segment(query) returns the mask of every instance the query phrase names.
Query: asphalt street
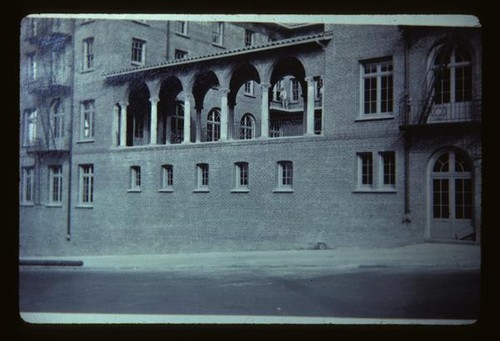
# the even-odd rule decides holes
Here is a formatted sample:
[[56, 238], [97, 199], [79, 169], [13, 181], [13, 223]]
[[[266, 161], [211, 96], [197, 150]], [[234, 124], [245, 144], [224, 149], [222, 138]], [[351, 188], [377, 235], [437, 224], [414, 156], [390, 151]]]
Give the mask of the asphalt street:
[[366, 268], [350, 270], [338, 270], [324, 273], [298, 276], [281, 274], [277, 275], [257, 271], [247, 272], [232, 272], [194, 273], [145, 270], [93, 270], [78, 268], [48, 267], [44, 268], [21, 267], [19, 274], [19, 303], [21, 312], [100, 313], [131, 314], [162, 314], [304, 316], [368, 318], [445, 319], [478, 319], [480, 310], [480, 270], [460, 270], [404, 268]]

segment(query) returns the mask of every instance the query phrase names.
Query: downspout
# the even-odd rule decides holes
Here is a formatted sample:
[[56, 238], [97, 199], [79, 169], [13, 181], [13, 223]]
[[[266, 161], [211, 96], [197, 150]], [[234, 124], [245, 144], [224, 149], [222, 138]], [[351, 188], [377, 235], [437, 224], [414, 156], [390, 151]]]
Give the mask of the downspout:
[[166, 60], [169, 60], [169, 56], [170, 50], [169, 52], [170, 42], [170, 19], [166, 24]]
[[[73, 60], [71, 74], [71, 78], [70, 82], [71, 86], [70, 94], [71, 98], [69, 126], [68, 143], [68, 189], [67, 212], [67, 231], [66, 240], [71, 242], [71, 209], [72, 187], [72, 153], [73, 129], [74, 103], [74, 80], [76, 57], [76, 43], [73, 43]], [[73, 20], [72, 38], [75, 39], [74, 21]]]
[[[411, 222], [410, 187], [410, 157], [411, 135], [410, 131], [406, 130], [404, 133], [404, 212], [403, 223], [410, 224]], [[403, 114], [404, 116], [404, 122], [407, 123], [409, 118], [410, 111], [409, 80], [409, 39], [408, 34], [403, 26], [400, 29], [402, 33], [404, 50], [404, 104]]]

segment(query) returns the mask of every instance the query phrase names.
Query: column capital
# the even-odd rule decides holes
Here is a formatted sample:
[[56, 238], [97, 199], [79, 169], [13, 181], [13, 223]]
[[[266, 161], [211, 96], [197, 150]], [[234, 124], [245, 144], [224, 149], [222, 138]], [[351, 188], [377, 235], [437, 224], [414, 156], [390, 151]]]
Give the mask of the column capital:
[[307, 83], [310, 84], [312, 83], [312, 85], [314, 81], [314, 77], [310, 76], [308, 76], [304, 78]]
[[160, 101], [159, 97], [150, 97], [149, 100], [151, 103], [158, 103]]
[[219, 88], [219, 90], [223, 95], [227, 95], [230, 91], [230, 89], [228, 88]]
[[129, 104], [129, 102], [127, 101], [119, 101], [118, 104], [122, 107], [127, 107]]
[[260, 85], [262, 90], [268, 90], [271, 86], [271, 84], [269, 83], [261, 83]]

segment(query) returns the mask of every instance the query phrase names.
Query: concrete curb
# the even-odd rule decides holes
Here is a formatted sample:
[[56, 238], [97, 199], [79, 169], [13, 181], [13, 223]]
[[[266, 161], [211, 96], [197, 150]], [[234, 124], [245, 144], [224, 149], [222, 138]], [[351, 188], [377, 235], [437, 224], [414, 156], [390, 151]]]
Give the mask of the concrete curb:
[[83, 266], [84, 262], [80, 260], [60, 260], [40, 259], [20, 259], [19, 261], [19, 265], [24, 266]]

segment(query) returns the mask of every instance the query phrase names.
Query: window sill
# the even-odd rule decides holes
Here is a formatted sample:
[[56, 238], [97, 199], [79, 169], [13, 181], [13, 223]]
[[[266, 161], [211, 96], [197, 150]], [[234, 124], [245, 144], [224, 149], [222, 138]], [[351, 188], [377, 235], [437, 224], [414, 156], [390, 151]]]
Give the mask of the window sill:
[[294, 193], [294, 190], [291, 188], [275, 188], [274, 190], [273, 188], [273, 193]]
[[190, 39], [190, 36], [184, 33], [179, 32], [175, 32], [176, 35], [184, 38]]
[[360, 188], [355, 190], [351, 193], [397, 193], [397, 190], [388, 188], [387, 189], [379, 188], [372, 189], [368, 188]]
[[233, 189], [229, 192], [234, 193], [249, 193], [249, 189], [245, 188], [235, 188], [237, 189]]
[[62, 203], [48, 203], [50, 204], [46, 204], [45, 207], [54, 208], [61, 208], [63, 207]]
[[256, 98], [255, 94], [247, 93], [242, 94], [246, 97], [252, 98]]
[[148, 26], [149, 28], [150, 25], [144, 21], [138, 20], [132, 20], [132, 22], [145, 26]]
[[95, 139], [89, 139], [87, 140], [81, 140], [75, 142], [78, 144], [93, 143], [95, 142]]
[[140, 67], [145, 65], [145, 63], [143, 62], [139, 62], [131, 61], [131, 65]]
[[213, 46], [223, 49], [226, 49], [226, 47], [218, 43], [212, 43], [212, 47]]
[[363, 116], [356, 119], [355, 122], [371, 121], [382, 120], [386, 120], [395, 119], [395, 116], [391, 114], [362, 114]]
[[141, 193], [141, 189], [129, 189], [128, 188], [127, 193]]
[[95, 71], [95, 68], [88, 68], [90, 69], [85, 69], [81, 71], [81, 75], [82, 74], [90, 73]]
[[81, 26], [89, 24], [95, 22], [95, 20], [93, 19], [86, 19], [88, 20], [83, 20], [80, 24]]
[[211, 191], [207, 188], [196, 188], [198, 189], [194, 189], [193, 192], [194, 193], [208, 193]]
[[75, 208], [80, 209], [92, 209], [94, 208], [93, 205], [92, 205], [79, 204], [75, 206]]
[[22, 202], [21, 204], [20, 202], [20, 206], [27, 207], [33, 207], [35, 206], [34, 203], [26, 202]]
[[173, 193], [174, 191], [173, 189], [163, 188], [164, 189], [159, 189], [158, 192], [161, 193]]

